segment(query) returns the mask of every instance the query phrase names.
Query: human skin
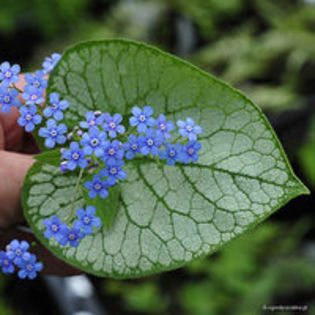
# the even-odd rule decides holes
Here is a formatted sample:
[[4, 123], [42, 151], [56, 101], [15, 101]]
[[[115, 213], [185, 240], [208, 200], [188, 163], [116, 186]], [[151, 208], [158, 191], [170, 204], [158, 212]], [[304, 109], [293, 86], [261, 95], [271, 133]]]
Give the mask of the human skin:
[[[21, 205], [21, 188], [26, 174], [28, 170], [35, 161], [32, 156], [39, 152], [38, 148], [31, 134], [25, 133], [24, 129], [18, 125], [17, 120], [19, 114], [17, 108], [12, 108], [11, 114], [5, 114], [0, 111], [0, 249], [4, 249], [6, 244], [15, 238], [19, 240], [25, 239], [31, 243], [35, 241], [37, 245], [31, 247], [30, 251], [38, 256], [38, 260], [43, 261], [44, 267], [43, 273], [64, 276], [78, 274], [79, 271], [59, 260], [38, 242], [35, 238], [32, 233], [23, 231], [20, 226], [26, 225]], [[16, 86], [23, 91], [25, 84], [24, 78], [22, 75]]]

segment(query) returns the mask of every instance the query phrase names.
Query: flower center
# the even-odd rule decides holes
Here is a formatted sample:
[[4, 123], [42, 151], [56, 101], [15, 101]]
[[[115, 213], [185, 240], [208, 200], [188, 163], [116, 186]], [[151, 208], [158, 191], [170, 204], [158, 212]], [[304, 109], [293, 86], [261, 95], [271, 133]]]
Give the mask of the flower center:
[[32, 119], [32, 115], [28, 114], [26, 116], [26, 120], [29, 121]]
[[135, 150], [133, 151], [137, 150], [138, 146], [137, 144], [134, 144], [131, 146], [132, 150]]
[[167, 130], [166, 129], [166, 125], [163, 123], [160, 124], [160, 129], [163, 131]]
[[10, 96], [4, 96], [4, 101], [5, 103], [9, 103], [11, 99]]
[[170, 156], [173, 157], [175, 156], [175, 151], [173, 150], [172, 149], [169, 153]]
[[9, 260], [5, 259], [3, 262], [4, 265], [7, 266], [10, 264]]
[[112, 148], [108, 150], [108, 154], [112, 156], [115, 154], [115, 150], [116, 149]]
[[29, 271], [31, 271], [33, 268], [34, 267], [30, 264], [28, 264], [26, 269]]
[[16, 255], [19, 256], [23, 253], [22, 252], [20, 249], [17, 249], [15, 252]]
[[85, 224], [89, 224], [91, 220], [89, 217], [84, 217], [83, 221]]
[[35, 87], [39, 87], [40, 86], [40, 82], [37, 80], [36, 81], [35, 80], [33, 84]]
[[191, 125], [187, 125], [186, 128], [187, 131], [190, 132], [193, 130], [192, 126]]
[[36, 100], [38, 98], [36, 94], [32, 94], [31, 96], [31, 100]]
[[139, 116], [139, 120], [142, 122], [144, 122], [146, 119], [145, 115], [142, 114]]
[[98, 191], [99, 190], [103, 187], [102, 186], [100, 183], [96, 183], [95, 185], [94, 183], [94, 189]]
[[115, 129], [116, 128], [116, 124], [114, 122], [110, 122], [109, 125], [111, 129]]
[[54, 232], [58, 231], [58, 226], [55, 224], [53, 224], [51, 228], [53, 232], [54, 230]]
[[76, 152], [72, 154], [72, 158], [75, 160], [78, 160], [80, 156], [77, 152]]
[[50, 131], [50, 135], [53, 137], [55, 137], [57, 135], [57, 131], [54, 129]]
[[5, 74], [6, 79], [7, 78], [10, 78], [11, 76], [11, 72], [7, 71]]
[[69, 236], [70, 241], [71, 240], [75, 240], [76, 239], [76, 235], [74, 233], [70, 233]]
[[192, 155], [194, 153], [194, 149], [193, 148], [189, 148], [188, 151], [189, 155]]
[[115, 167], [111, 167], [110, 169], [110, 173], [113, 175], [117, 174], [117, 168]]
[[95, 120], [90, 120], [89, 124], [90, 126], [94, 126], [96, 124]]
[[51, 104], [52, 109], [57, 109], [59, 107], [55, 104]]
[[152, 140], [151, 138], [147, 140], [147, 144], [148, 146], [152, 146], [154, 142], [153, 139]]
[[99, 140], [97, 138], [93, 138], [91, 141], [91, 145], [94, 147], [98, 145], [99, 144]]

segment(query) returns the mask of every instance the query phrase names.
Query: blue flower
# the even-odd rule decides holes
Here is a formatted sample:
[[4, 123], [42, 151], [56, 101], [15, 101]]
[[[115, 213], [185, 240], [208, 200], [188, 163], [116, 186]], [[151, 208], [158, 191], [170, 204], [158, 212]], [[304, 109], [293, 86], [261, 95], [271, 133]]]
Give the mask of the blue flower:
[[135, 154], [140, 153], [140, 147], [139, 142], [137, 136], [133, 135], [130, 135], [128, 138], [128, 142], [123, 144], [123, 147], [125, 151], [125, 157], [129, 160], [133, 159], [135, 155]]
[[17, 83], [19, 79], [19, 75], [18, 75], [20, 71], [21, 70], [19, 65], [18, 64], [14, 64], [11, 68], [11, 66], [9, 62], [3, 62], [0, 66], [0, 81], [2, 81], [2, 86], [7, 87], [12, 83]]
[[153, 109], [149, 106], [145, 106], [143, 110], [142, 110], [138, 107], [136, 106], [132, 108], [132, 114], [135, 116], [130, 117], [129, 122], [132, 127], [138, 126], [137, 127], [137, 131], [141, 133], [144, 133], [147, 129], [147, 127], [153, 127], [155, 124], [155, 120], [151, 117], [150, 117], [153, 113]]
[[15, 270], [15, 266], [14, 268], [13, 262], [12, 260], [8, 258], [7, 253], [4, 251], [0, 251], [0, 265], [4, 274], [12, 274]]
[[25, 253], [27, 253], [27, 251], [29, 248], [29, 244], [27, 241], [23, 241], [19, 242], [18, 240], [14, 239], [8, 244], [6, 248], [7, 252], [7, 257], [11, 260], [16, 264], [19, 264]]
[[82, 208], [77, 209], [76, 214], [79, 219], [74, 222], [74, 226], [77, 226], [82, 229], [85, 235], [91, 234], [93, 231], [93, 226], [97, 227], [97, 228], [101, 226], [101, 222], [100, 218], [95, 216], [96, 211], [95, 207], [91, 206], [86, 206], [86, 211]]
[[53, 53], [50, 57], [46, 57], [42, 65], [44, 69], [44, 73], [46, 74], [52, 71], [60, 59], [61, 57], [61, 55], [57, 53]]
[[125, 179], [127, 174], [126, 173], [123, 169], [122, 171], [122, 167], [124, 164], [125, 163], [121, 160], [120, 160], [115, 163], [115, 164], [106, 166], [106, 169], [103, 169], [100, 171], [100, 175], [104, 177], [108, 177], [107, 180], [109, 184], [114, 185], [117, 183], [117, 179], [123, 180]]
[[60, 218], [56, 216], [51, 216], [53, 217], [49, 218], [43, 220], [43, 224], [45, 225], [46, 229], [44, 232], [44, 236], [48, 239], [51, 239], [53, 236], [59, 242], [62, 237], [62, 234], [60, 233], [61, 229], [63, 229], [67, 226], [66, 223], [62, 223], [60, 220]]
[[49, 117], [53, 116], [55, 119], [59, 121], [63, 119], [63, 112], [61, 112], [69, 107], [69, 105], [68, 101], [59, 99], [59, 94], [57, 93], [51, 93], [49, 96], [50, 102], [50, 106], [46, 107], [43, 111], [43, 113], [45, 117]]
[[93, 153], [98, 157], [102, 156], [104, 153], [104, 149], [107, 137], [105, 132], [101, 131], [98, 127], [91, 127], [88, 132], [89, 133], [84, 133], [80, 143], [83, 147], [83, 151], [86, 155], [90, 155]]
[[46, 147], [51, 149], [51, 148], [55, 147], [56, 143], [59, 144], [63, 144], [66, 142], [66, 138], [63, 134], [67, 132], [67, 128], [65, 124], [61, 124], [57, 125], [56, 121], [52, 119], [49, 119], [46, 124], [47, 128], [42, 126], [39, 130], [39, 135], [42, 137], [46, 138], [45, 143]]
[[77, 142], [71, 142], [70, 145], [70, 150], [63, 150], [62, 153], [62, 158], [65, 159], [69, 160], [66, 165], [66, 168], [70, 170], [74, 170], [77, 166], [82, 169], [87, 167], [88, 163], [86, 159], [85, 160], [85, 155], [83, 151]]
[[181, 162], [185, 163], [183, 164], [188, 164], [191, 159], [192, 162], [196, 162], [197, 161], [199, 157], [197, 153], [201, 148], [201, 143], [199, 142], [193, 141], [189, 141], [187, 145], [182, 146], [182, 149], [180, 153], [179, 154], [178, 160]]
[[28, 106], [24, 106], [20, 107], [19, 111], [21, 115], [21, 117], [19, 117], [17, 121], [20, 126], [25, 126], [25, 130], [28, 132], [30, 132], [34, 130], [36, 125], [40, 124], [42, 120], [42, 117], [38, 114], [37, 113], [37, 107], [34, 105], [30, 105]]
[[95, 112], [90, 111], [86, 113], [85, 118], [86, 116], [86, 121], [82, 121], [79, 123], [80, 127], [84, 129], [88, 129], [91, 127], [97, 126], [103, 123], [104, 119], [103, 115], [97, 115], [96, 112]]
[[113, 118], [110, 114], [106, 113], [103, 116], [105, 121], [102, 126], [103, 126], [103, 130], [108, 132], [109, 137], [114, 138], [117, 136], [117, 133], [122, 134], [125, 132], [125, 128], [123, 125], [119, 125], [123, 118], [122, 117], [120, 114], [115, 114], [114, 113]]
[[79, 226], [75, 225], [70, 229], [66, 226], [61, 228], [60, 232], [62, 236], [58, 243], [62, 245], [62, 246], [66, 246], [69, 243], [71, 247], [77, 247], [79, 244], [79, 240], [83, 239], [85, 235], [81, 230], [81, 229]]
[[39, 88], [43, 89], [47, 88], [48, 84], [48, 82], [44, 77], [45, 73], [43, 71], [39, 70], [38, 70], [34, 72], [36, 73], [26, 73], [25, 76], [25, 81], [30, 85], [36, 87], [34, 88]]
[[87, 181], [83, 184], [85, 188], [90, 190], [88, 194], [88, 195], [90, 198], [94, 198], [98, 195], [100, 195], [100, 197], [104, 199], [107, 198], [108, 194], [108, 192], [107, 188], [111, 187], [110, 186], [108, 182], [103, 180], [101, 175], [94, 175], [92, 181]]
[[164, 140], [161, 134], [157, 133], [156, 130], [150, 129], [148, 129], [143, 137], [143, 135], [139, 136], [140, 151], [143, 155], [147, 155], [150, 153], [154, 156], [158, 154], [159, 150], [159, 148], [163, 143]]
[[32, 280], [37, 277], [37, 273], [43, 270], [43, 265], [41, 262], [37, 262], [36, 256], [28, 253], [28, 255], [25, 255], [19, 264], [20, 269], [18, 273], [18, 277], [21, 279], [30, 278], [28, 279]]
[[110, 141], [106, 141], [104, 150], [104, 154], [102, 157], [103, 160], [105, 164], [109, 165], [113, 165], [117, 163], [118, 161], [123, 159], [124, 151], [121, 144], [118, 140], [113, 140], [112, 142]]
[[16, 89], [12, 88], [8, 90], [7, 88], [1, 86], [0, 89], [0, 100], [1, 110], [2, 112], [7, 114], [11, 112], [11, 106], [18, 107], [20, 106], [20, 102], [18, 98], [17, 98], [19, 93], [18, 92]]
[[186, 121], [179, 120], [177, 121], [177, 125], [179, 128], [179, 133], [182, 137], [186, 137], [191, 141], [196, 141], [197, 139], [197, 134], [201, 134], [202, 133], [202, 129], [199, 125], [195, 125], [194, 120], [190, 118], [187, 118]]
[[174, 145], [168, 142], [164, 144], [166, 149], [159, 152], [159, 156], [162, 160], [164, 159], [168, 160], [166, 162], [167, 165], [173, 166], [176, 162], [178, 159], [182, 149], [182, 145], [178, 143], [174, 144]]
[[166, 139], [170, 139], [171, 137], [171, 135], [169, 133], [169, 132], [174, 130], [174, 123], [166, 120], [166, 116], [163, 114], [161, 114], [156, 121], [157, 131], [161, 133], [164, 137]]
[[27, 85], [25, 88], [23, 94], [22, 92], [22, 96], [26, 102], [27, 106], [28, 105], [40, 104], [44, 102], [43, 93], [45, 91], [41, 88], [37, 88], [31, 85]]

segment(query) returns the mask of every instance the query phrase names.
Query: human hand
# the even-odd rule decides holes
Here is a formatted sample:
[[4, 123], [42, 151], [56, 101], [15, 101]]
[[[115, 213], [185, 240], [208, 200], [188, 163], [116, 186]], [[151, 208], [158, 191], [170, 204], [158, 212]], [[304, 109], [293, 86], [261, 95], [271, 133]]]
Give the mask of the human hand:
[[[3, 114], [0, 110], [0, 248], [4, 248], [11, 240], [15, 238], [19, 240], [25, 239], [30, 243], [36, 240], [33, 235], [22, 230], [17, 225], [25, 221], [22, 210], [20, 197], [22, 185], [26, 174], [28, 170], [35, 161], [32, 157], [32, 154], [37, 154], [39, 150], [31, 134], [25, 133], [23, 128], [18, 125], [17, 120], [19, 114], [17, 108], [12, 108], [11, 114]], [[45, 248], [39, 244], [32, 248], [31, 252], [37, 255], [39, 260], [44, 263], [44, 268], [43, 273], [61, 275], [71, 275], [80, 273], [79, 271], [59, 260]], [[22, 75], [16, 86], [22, 91], [26, 83]]]

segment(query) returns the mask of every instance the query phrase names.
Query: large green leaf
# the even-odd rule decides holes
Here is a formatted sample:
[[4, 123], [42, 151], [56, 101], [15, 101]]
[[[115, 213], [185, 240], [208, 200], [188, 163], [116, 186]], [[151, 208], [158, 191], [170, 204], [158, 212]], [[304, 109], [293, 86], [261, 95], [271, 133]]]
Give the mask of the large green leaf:
[[[79, 44], [66, 51], [49, 79], [49, 92], [56, 91], [71, 103], [64, 122], [71, 128], [90, 110], [123, 113], [126, 122], [132, 106], [150, 104], [157, 114], [164, 113], [173, 121], [190, 116], [203, 127], [202, 146], [198, 163], [189, 165], [158, 166], [151, 159], [141, 159], [126, 164], [127, 179], [121, 184], [117, 215], [110, 229], [102, 228], [82, 241], [78, 248], [62, 248], [43, 237], [43, 219], [56, 213], [65, 218], [70, 210], [69, 205], [77, 174], [63, 174], [54, 166], [38, 162], [34, 164], [25, 181], [23, 192], [23, 204], [26, 217], [38, 238], [57, 256], [75, 266], [96, 275], [124, 278], [130, 278], [176, 268], [200, 256], [212, 253], [229, 240], [261, 221], [291, 199], [308, 191], [293, 173], [279, 142], [262, 112], [245, 96], [225, 83], [196, 68], [190, 64], [150, 46], [125, 40], [107, 40]], [[85, 204], [81, 191], [78, 192], [77, 207]]]

